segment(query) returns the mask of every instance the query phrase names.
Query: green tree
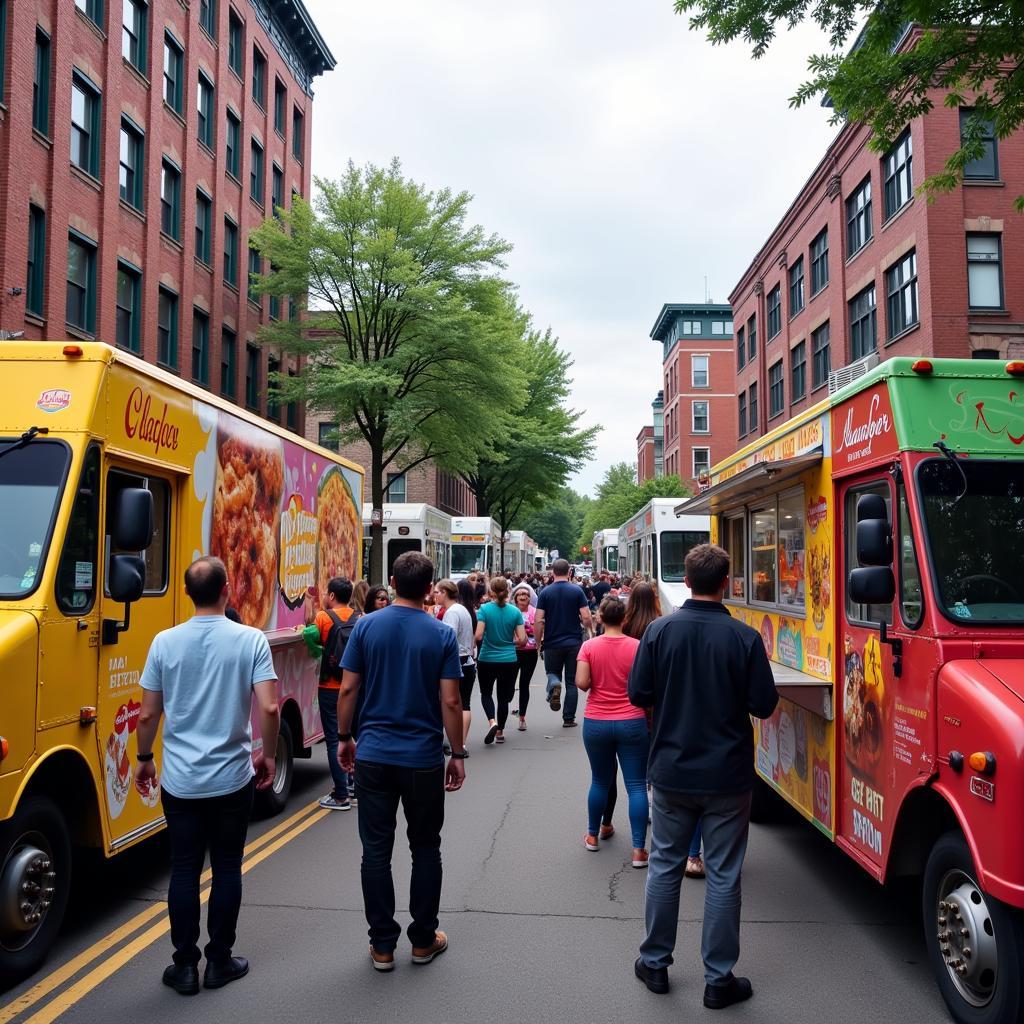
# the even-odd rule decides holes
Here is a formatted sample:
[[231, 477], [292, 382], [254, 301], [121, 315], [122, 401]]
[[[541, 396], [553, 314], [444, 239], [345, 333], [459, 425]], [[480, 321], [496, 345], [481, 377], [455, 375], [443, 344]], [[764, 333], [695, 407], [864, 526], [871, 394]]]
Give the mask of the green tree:
[[[266, 222], [249, 237], [271, 269], [253, 282], [259, 290], [282, 297], [308, 294], [308, 316], [269, 325], [260, 336], [265, 343], [308, 357], [301, 373], [293, 378], [279, 376], [275, 386], [284, 400], [304, 400], [312, 410], [327, 414], [340, 423], [340, 442], [363, 439], [369, 447], [368, 483], [373, 508], [383, 505], [386, 469], [407, 470], [430, 458], [454, 472], [472, 466], [509, 424], [505, 410], [522, 404], [524, 393], [519, 325], [506, 283], [496, 274], [509, 247], [503, 240], [466, 223], [470, 195], [444, 189], [435, 193], [404, 177], [397, 160], [386, 169], [350, 165], [340, 181], [317, 179], [317, 198], [312, 206], [296, 197], [291, 209]], [[382, 580], [382, 528], [371, 527], [370, 579]]]
[[[487, 453], [478, 458], [474, 467], [460, 475], [476, 496], [478, 515], [494, 517], [504, 537], [523, 509], [536, 505], [547, 495], [554, 493], [592, 454], [597, 428], [579, 428], [580, 414], [566, 407], [571, 385], [568, 374], [573, 361], [559, 346], [549, 330], [543, 333], [527, 329], [524, 347], [526, 395], [522, 405], [512, 411], [510, 427], [493, 441]], [[500, 565], [504, 565], [504, 544], [502, 540]]]
[[[873, 130], [872, 148], [887, 149], [910, 121], [932, 109], [938, 93], [946, 107], [972, 106], [975, 113], [966, 127], [960, 145], [948, 155], [944, 169], [923, 181], [922, 187], [929, 196], [954, 189], [962, 180], [965, 165], [983, 155], [986, 133], [992, 128], [997, 138], [1005, 139], [1024, 123], [1024, 77], [1020, 64], [1024, 48], [1024, 5], [994, 0], [894, 0], [881, 4], [850, 0], [674, 0], [677, 12], [690, 14], [690, 27], [705, 30], [713, 44], [742, 39], [751, 45], [755, 59], [765, 54], [781, 27], [788, 30], [809, 19], [827, 33], [831, 50], [808, 57], [809, 77], [790, 99], [791, 106], [800, 106], [819, 96], [827, 96], [834, 109], [834, 121], [866, 122]], [[1024, 210], [1024, 196], [1017, 197], [1017, 210]]]
[[558, 550], [561, 556], [572, 559], [577, 553], [575, 541], [590, 502], [588, 498], [579, 495], [569, 487], [563, 486], [551, 493], [534, 508], [521, 511], [520, 516], [512, 525], [524, 530], [543, 548]]

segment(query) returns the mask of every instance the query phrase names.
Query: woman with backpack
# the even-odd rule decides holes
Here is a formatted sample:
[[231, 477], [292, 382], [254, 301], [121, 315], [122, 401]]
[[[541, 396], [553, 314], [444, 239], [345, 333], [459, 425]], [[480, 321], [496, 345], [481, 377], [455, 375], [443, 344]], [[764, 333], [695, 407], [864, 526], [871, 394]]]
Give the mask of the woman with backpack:
[[[517, 649], [526, 646], [526, 636], [523, 615], [515, 605], [509, 603], [509, 583], [500, 575], [490, 582], [491, 601], [481, 606], [477, 614], [476, 640], [479, 646], [478, 668], [482, 703], [489, 720], [489, 727], [484, 742], [487, 746], [495, 742], [504, 743], [504, 728], [515, 689], [518, 667]], [[497, 684], [498, 710], [496, 719], [493, 693]]]

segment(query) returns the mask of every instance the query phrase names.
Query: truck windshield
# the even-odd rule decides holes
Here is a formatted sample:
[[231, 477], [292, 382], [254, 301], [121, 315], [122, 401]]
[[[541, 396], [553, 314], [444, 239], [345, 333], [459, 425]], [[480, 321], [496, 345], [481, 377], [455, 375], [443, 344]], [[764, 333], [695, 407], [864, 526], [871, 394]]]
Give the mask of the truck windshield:
[[7, 450], [7, 454], [0, 460], [0, 599], [20, 599], [34, 591], [45, 559], [57, 506], [69, 461], [69, 451], [62, 442], [37, 440], [16, 450], [8, 450], [9, 445], [17, 442], [14, 438], [0, 439], [0, 452]]
[[662, 567], [661, 580], [667, 583], [682, 583], [685, 576], [685, 557], [693, 547], [710, 542], [710, 534], [706, 531], [673, 531], [662, 533], [660, 537]]
[[484, 545], [452, 545], [452, 572], [470, 572], [484, 569], [485, 550]]
[[960, 458], [959, 467], [947, 459], [932, 459], [921, 464], [917, 476], [926, 533], [934, 570], [938, 601], [945, 614], [956, 621], [1008, 624], [1024, 624], [1024, 498], [1024, 462], [986, 462]]

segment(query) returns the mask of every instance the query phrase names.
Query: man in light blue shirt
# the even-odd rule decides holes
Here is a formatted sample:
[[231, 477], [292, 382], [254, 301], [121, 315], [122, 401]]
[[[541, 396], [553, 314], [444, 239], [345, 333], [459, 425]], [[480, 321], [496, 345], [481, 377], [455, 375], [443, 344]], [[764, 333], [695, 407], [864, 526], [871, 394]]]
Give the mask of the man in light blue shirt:
[[[163, 982], [183, 995], [199, 991], [200, 877], [207, 849], [213, 874], [209, 911], [204, 987], [216, 989], [248, 973], [248, 961], [232, 955], [241, 896], [241, 864], [254, 789], [266, 789], [273, 783], [280, 717], [276, 696], [276, 676], [268, 643], [262, 631], [230, 621], [224, 614], [230, 597], [227, 572], [221, 559], [206, 556], [195, 561], [185, 573], [185, 589], [196, 608], [192, 619], [160, 633], [153, 639], [142, 676], [143, 700], [137, 729], [138, 749], [135, 786], [145, 796], [158, 783], [153, 747], [160, 721], [164, 717], [161, 799], [171, 841], [172, 869], [167, 900], [175, 962], [164, 971]], [[256, 694], [264, 752], [252, 755], [251, 709]]]

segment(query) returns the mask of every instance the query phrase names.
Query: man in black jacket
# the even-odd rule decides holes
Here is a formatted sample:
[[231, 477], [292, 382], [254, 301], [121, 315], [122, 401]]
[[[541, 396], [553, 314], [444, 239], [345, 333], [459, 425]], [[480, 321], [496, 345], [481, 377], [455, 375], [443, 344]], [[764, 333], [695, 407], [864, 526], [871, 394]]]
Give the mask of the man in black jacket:
[[702, 947], [706, 984], [703, 1005], [716, 1010], [751, 997], [751, 982], [732, 973], [739, 956], [741, 871], [746, 849], [754, 774], [753, 732], [750, 717], [769, 718], [779, 701], [770, 664], [758, 631], [732, 618], [722, 601], [729, 578], [729, 556], [720, 546], [707, 544], [694, 547], [685, 559], [686, 581], [693, 595], [678, 611], [651, 624], [642, 638], [627, 687], [632, 704], [654, 710], [648, 777], [653, 789], [652, 843], [645, 897], [645, 934], [634, 971], [653, 993], [668, 992], [667, 968], [673, 961], [680, 888], [691, 838], [698, 821], [702, 821], [707, 882]]

